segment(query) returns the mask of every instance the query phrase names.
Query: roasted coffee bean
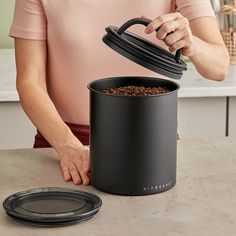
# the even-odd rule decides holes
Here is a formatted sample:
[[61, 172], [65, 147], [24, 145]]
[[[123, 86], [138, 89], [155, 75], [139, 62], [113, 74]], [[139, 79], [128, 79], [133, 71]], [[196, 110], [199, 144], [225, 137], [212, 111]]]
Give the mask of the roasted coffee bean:
[[170, 90], [165, 87], [153, 87], [135, 86], [125, 86], [121, 87], [115, 87], [102, 89], [102, 92], [109, 94], [125, 95], [136, 96], [141, 96], [156, 95], [170, 92]]

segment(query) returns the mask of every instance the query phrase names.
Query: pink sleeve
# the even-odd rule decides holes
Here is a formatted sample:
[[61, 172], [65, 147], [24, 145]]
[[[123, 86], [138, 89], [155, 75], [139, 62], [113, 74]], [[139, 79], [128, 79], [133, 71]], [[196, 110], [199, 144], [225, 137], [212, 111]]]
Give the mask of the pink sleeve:
[[208, 16], [215, 17], [215, 14], [212, 8], [212, 6], [210, 0], [176, 0], [176, 10], [179, 12], [189, 20], [189, 21], [194, 19], [196, 18]]
[[9, 36], [19, 38], [38, 40], [45, 40], [47, 37], [47, 23], [46, 18], [43, 7], [41, 1], [42, 0], [16, 0], [14, 16], [13, 22], [10, 31]]

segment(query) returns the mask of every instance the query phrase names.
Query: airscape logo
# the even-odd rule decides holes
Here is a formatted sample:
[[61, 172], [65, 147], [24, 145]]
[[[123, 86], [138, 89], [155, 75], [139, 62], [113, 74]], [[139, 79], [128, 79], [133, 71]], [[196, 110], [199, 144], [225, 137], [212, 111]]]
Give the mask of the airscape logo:
[[149, 191], [162, 190], [166, 188], [171, 186], [172, 182], [173, 181], [169, 181], [169, 182], [157, 185], [145, 186], [144, 185], [143, 190], [144, 192]]

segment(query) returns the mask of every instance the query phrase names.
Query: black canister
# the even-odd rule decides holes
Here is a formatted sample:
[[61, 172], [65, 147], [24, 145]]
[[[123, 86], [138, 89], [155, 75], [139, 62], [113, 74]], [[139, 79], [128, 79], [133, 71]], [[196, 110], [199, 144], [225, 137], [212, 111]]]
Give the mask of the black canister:
[[[143, 195], [156, 193], [164, 191], [174, 186], [176, 182], [176, 146], [177, 142], [176, 138], [177, 134], [177, 92], [179, 87], [177, 83], [170, 81], [157, 78], [145, 77], [115, 77], [98, 80], [93, 82], [88, 86], [90, 90], [90, 148], [91, 164], [92, 184], [97, 188], [104, 191], [117, 194], [132, 195]], [[156, 87], [165, 87], [171, 91], [162, 95], [142, 96], [130, 96], [107, 94], [100, 91], [105, 88], [127, 86], [126, 85]]]
[[[177, 95], [179, 87], [177, 83], [171, 81], [158, 78], [146, 77], [113, 77], [94, 81], [88, 85], [90, 92], [90, 147], [91, 169], [92, 184], [97, 188], [106, 192], [124, 195], [142, 195], [158, 193], [172, 188], [176, 182], [176, 163], [177, 141]], [[181, 79], [184, 70], [186, 70], [186, 65], [180, 58], [180, 50], [177, 51], [175, 55], [153, 43], [141, 37], [125, 30], [135, 24], [149, 25], [150, 20], [139, 18], [134, 18], [127, 22], [119, 28], [112, 26], [106, 28], [106, 34], [103, 38], [104, 43], [117, 52], [138, 64], [173, 79]], [[104, 89], [124, 86], [165, 87], [170, 91], [161, 95], [138, 96], [107, 94], [101, 91]]]

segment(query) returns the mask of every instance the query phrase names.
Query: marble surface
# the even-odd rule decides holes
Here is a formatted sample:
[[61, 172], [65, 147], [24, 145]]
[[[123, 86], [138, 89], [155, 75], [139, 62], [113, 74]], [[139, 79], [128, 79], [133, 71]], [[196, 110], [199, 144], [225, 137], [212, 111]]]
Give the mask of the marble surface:
[[39, 228], [25, 225], [12, 221], [4, 212], [2, 208], [0, 211], [0, 234], [6, 236], [36, 236], [40, 235], [49, 236], [75, 235], [102, 236], [139, 236], [150, 235], [173, 236], [236, 236], [236, 140], [225, 138], [216, 140], [191, 140], [178, 142], [178, 154], [177, 183], [175, 187], [168, 191], [154, 195], [134, 197], [113, 195], [101, 192], [92, 187], [74, 186], [71, 182], [65, 183], [62, 178], [58, 160], [55, 153], [52, 149], [46, 149], [4, 150], [0, 151], [0, 200], [1, 202], [9, 195], [15, 192], [33, 188], [54, 186], [74, 188], [98, 194], [103, 199], [103, 204], [99, 213], [92, 219], [86, 222], [67, 227], [53, 228]]
[[[205, 97], [236, 96], [236, 66], [230, 65], [227, 79], [223, 82], [219, 82], [207, 80], [200, 76], [196, 71], [195, 67], [190, 63], [188, 63], [188, 71], [184, 73], [183, 78], [177, 82], [181, 86], [178, 94], [179, 98], [198, 97]], [[19, 101], [18, 95], [16, 91], [15, 80], [16, 75], [15, 68], [14, 49], [0, 49], [0, 102], [11, 101]]]

